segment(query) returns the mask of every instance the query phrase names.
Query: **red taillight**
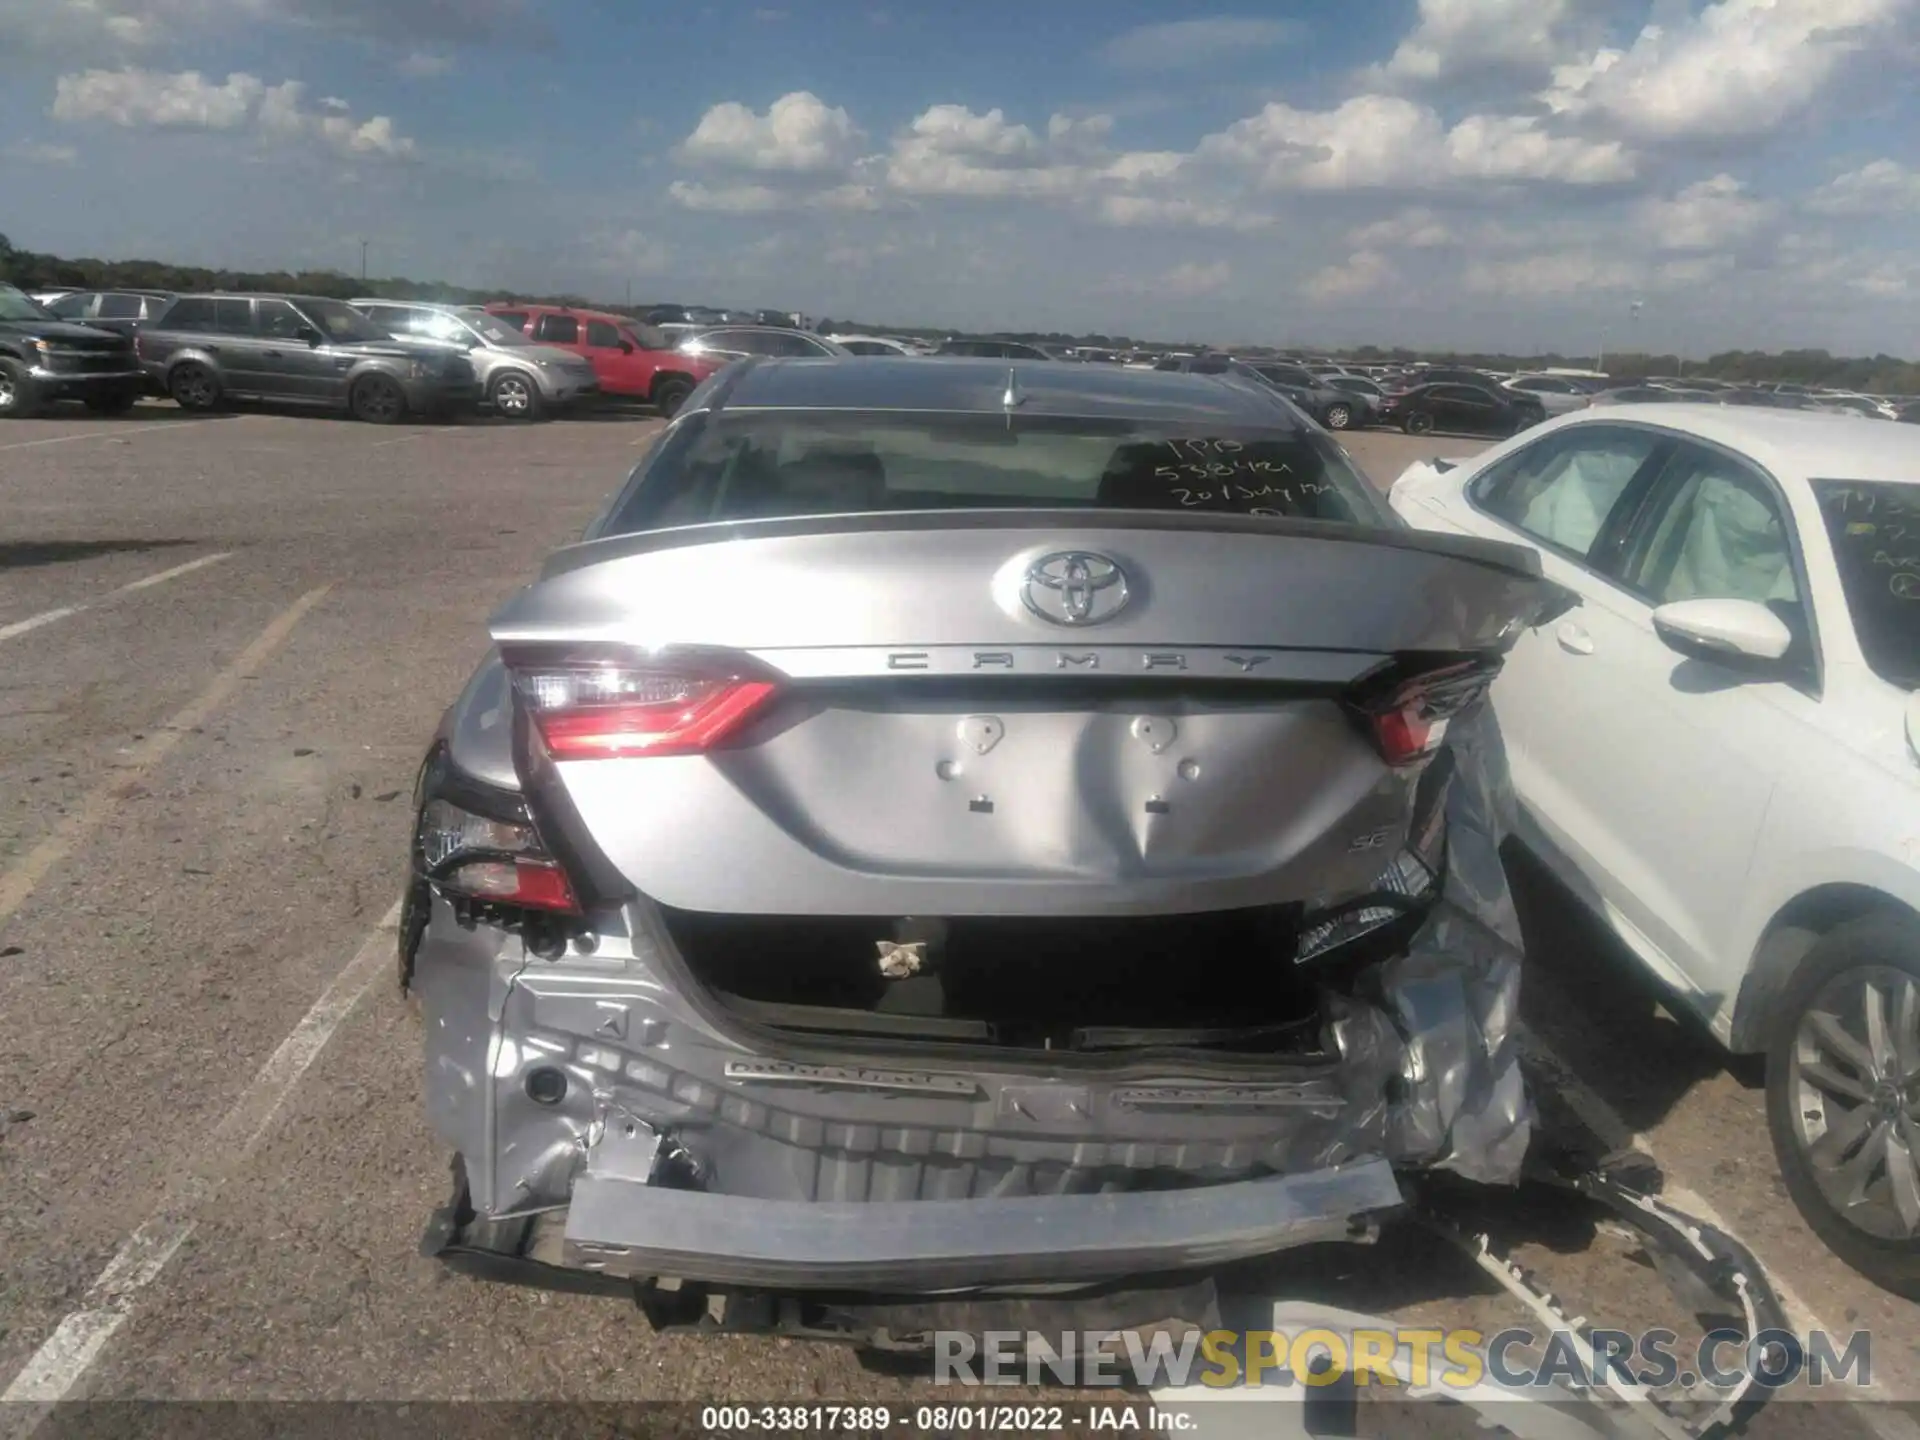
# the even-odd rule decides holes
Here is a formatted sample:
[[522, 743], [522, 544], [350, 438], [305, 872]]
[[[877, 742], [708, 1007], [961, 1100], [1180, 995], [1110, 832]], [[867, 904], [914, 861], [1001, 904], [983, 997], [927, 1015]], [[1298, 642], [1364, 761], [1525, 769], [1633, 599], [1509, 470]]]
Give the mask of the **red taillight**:
[[692, 676], [668, 672], [614, 667], [523, 670], [516, 680], [551, 755], [560, 760], [687, 754], [709, 751], [731, 735], [776, 692], [776, 685], [760, 680]]
[[1497, 663], [1476, 658], [1448, 663], [1390, 682], [1391, 688], [1375, 696], [1356, 700], [1355, 707], [1366, 721], [1379, 753], [1388, 764], [1399, 768], [1424, 762], [1443, 745], [1449, 720], [1483, 696], [1498, 671]]
[[509, 905], [564, 912], [578, 912], [578, 903], [565, 873], [553, 863], [523, 859], [470, 861], [455, 868], [442, 882], [447, 888], [475, 899]]

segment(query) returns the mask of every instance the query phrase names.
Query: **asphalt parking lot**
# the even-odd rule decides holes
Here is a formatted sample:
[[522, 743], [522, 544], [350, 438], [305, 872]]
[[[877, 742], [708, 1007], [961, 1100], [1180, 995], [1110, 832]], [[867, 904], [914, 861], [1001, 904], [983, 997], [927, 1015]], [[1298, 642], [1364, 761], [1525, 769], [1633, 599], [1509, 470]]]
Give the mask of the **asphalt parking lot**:
[[[418, 1022], [393, 992], [390, 938], [415, 766], [435, 722], [484, 647], [484, 619], [550, 549], [584, 528], [659, 424], [640, 413], [521, 428], [482, 422], [389, 427], [257, 412], [203, 420], [149, 404], [119, 422], [68, 414], [0, 428], [0, 1388], [28, 1398], [746, 1400], [926, 1396], [925, 1382], [868, 1373], [847, 1350], [760, 1339], [655, 1337], [626, 1303], [492, 1287], [445, 1273], [415, 1252], [422, 1224], [447, 1193], [447, 1162], [418, 1113]], [[1730, 1063], [1691, 1025], [1668, 1016], [1628, 959], [1522, 865], [1517, 893], [1531, 948], [1524, 1005], [1554, 1114], [1581, 1121], [1608, 1147], [1638, 1142], [1662, 1163], [1684, 1203], [1697, 1198], [1756, 1249], [1802, 1324], [1874, 1331], [1874, 1378], [1899, 1398], [1920, 1398], [1920, 1316], [1831, 1259], [1790, 1207], [1767, 1145], [1757, 1067]], [[1419, 1236], [1266, 1267], [1259, 1281], [1386, 1313], [1495, 1327], [1523, 1319], [1460, 1261]], [[1623, 1325], [1654, 1323], [1653, 1287], [1608, 1235], [1539, 1218], [1528, 1252], [1576, 1312]], [[1760, 1418], [1755, 1434], [1920, 1435], [1902, 1415], [1836, 1406], [1782, 1405]], [[1350, 452], [1383, 484], [1413, 457], [1470, 453], [1480, 442], [1369, 433], [1347, 437]]]

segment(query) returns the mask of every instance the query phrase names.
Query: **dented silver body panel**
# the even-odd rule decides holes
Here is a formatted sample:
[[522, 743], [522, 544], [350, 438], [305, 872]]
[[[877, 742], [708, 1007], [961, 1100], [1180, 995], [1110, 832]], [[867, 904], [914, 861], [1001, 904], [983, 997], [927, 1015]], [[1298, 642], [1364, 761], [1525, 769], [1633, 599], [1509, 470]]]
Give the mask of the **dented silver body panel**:
[[[439, 900], [414, 958], [413, 984], [425, 1012], [427, 1110], [438, 1136], [464, 1158], [474, 1211], [487, 1218], [568, 1208], [580, 1181], [644, 1188], [655, 1175], [661, 1136], [697, 1155], [710, 1190], [762, 1202], [926, 1204], [925, 1224], [940, 1227], [945, 1203], [1047, 1196], [1062, 1200], [1061, 1232], [1099, 1243], [1102, 1194], [1127, 1190], [1130, 1176], [1168, 1173], [1222, 1186], [1266, 1176], [1347, 1174], [1351, 1184], [1320, 1183], [1298, 1200], [1332, 1207], [1322, 1213], [1271, 1206], [1271, 1227], [1243, 1237], [1245, 1254], [1315, 1238], [1383, 1208], [1376, 1160], [1401, 1168], [1437, 1166], [1495, 1184], [1517, 1179], [1532, 1125], [1515, 1042], [1520, 957], [1518, 927], [1497, 853], [1512, 803], [1490, 709], [1454, 729], [1459, 766], [1448, 800], [1449, 862], [1444, 893], [1405, 954], [1383, 964], [1355, 996], [1334, 997], [1336, 1064], [1262, 1067], [1204, 1059], [1158, 1062], [865, 1056], [756, 1038], [693, 999], [670, 939], [645, 901], [603, 918], [595, 950], [538, 959], [519, 938], [487, 925], [463, 926]], [[1156, 1266], [1205, 1262], [1235, 1250], [1212, 1212], [1167, 1204]], [[744, 1267], [726, 1245], [732, 1221], [716, 1212], [709, 1264], [681, 1249], [674, 1273], [696, 1278], [798, 1283], [790, 1266]], [[634, 1274], [633, 1235], [611, 1226], [597, 1233], [567, 1225], [567, 1264]], [[559, 1067], [572, 1082], [558, 1107], [528, 1099], [527, 1072]], [[1055, 1263], [1040, 1253], [998, 1272], [1007, 1280], [1060, 1279]], [[921, 1271], [905, 1262], [885, 1277], [903, 1285]], [[1114, 1248], [1118, 1274], [1140, 1267]], [[931, 1264], [928, 1283], [958, 1283]], [[605, 1189], [591, 1215], [608, 1214]]]
[[[1390, 760], [1351, 709], [1351, 688], [1413, 656], [1498, 653], [1554, 601], [1526, 552], [1377, 526], [1181, 513], [989, 511], [781, 518], [594, 539], [560, 553], [493, 621], [495, 648], [446, 717], [435, 751], [461, 784], [482, 787], [594, 871], [578, 915], [543, 929], [419, 876], [403, 930], [402, 971], [425, 1015], [425, 1103], [436, 1134], [461, 1157], [472, 1226], [547, 1216], [541, 1263], [580, 1273], [778, 1287], [872, 1286], [905, 1291], [1096, 1280], [1216, 1262], [1363, 1232], [1400, 1202], [1395, 1170], [1442, 1167], [1480, 1181], [1516, 1180], [1532, 1123], [1515, 1047], [1520, 937], [1497, 850], [1513, 811], [1504, 752], [1484, 699], [1453, 715], [1445, 734], [1444, 846], [1412, 832], [1425, 765]], [[676, 915], [751, 918], [776, 969], [791, 925], [864, 917], [1061, 921], [1287, 913], [1297, 920], [1382, 902], [1406, 922], [1391, 952], [1322, 976], [1311, 950], [1197, 952], [1179, 962], [1231, 1001], [1263, 969], [1282, 967], [1314, 993], [1310, 1043], [1241, 1051], [1171, 1038], [1079, 1048], [991, 1042], [907, 1014], [863, 1015], [864, 1029], [782, 1022], [709, 985]], [[721, 749], [558, 759], [544, 751], [512, 673], [553, 654], [698, 660], [771, 693]], [[1087, 380], [1110, 409], [1139, 394], [1164, 410], [1283, 427], [1268, 401], [1186, 376]], [[764, 389], [832, 389], [828, 363], [767, 371]], [[1418, 895], [1391, 882], [1398, 856], [1439, 852]], [[919, 959], [881, 937], [881, 974], [913, 976]], [[719, 380], [696, 395], [668, 438], [718, 405]], [[1047, 377], [1042, 408], [1071, 406], [1074, 378]], [[947, 370], [992, 402], [978, 366]], [[916, 394], [947, 381], [902, 370]], [[751, 399], [756, 369], [729, 383]]]

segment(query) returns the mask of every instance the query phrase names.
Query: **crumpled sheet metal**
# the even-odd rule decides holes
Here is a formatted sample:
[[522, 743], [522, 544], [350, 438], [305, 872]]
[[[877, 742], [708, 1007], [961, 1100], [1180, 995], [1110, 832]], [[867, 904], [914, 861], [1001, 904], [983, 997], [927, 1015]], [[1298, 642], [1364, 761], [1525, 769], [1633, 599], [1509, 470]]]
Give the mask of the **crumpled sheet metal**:
[[1447, 735], [1457, 764], [1447, 798], [1447, 858], [1442, 895], [1404, 953], [1374, 969], [1354, 997], [1330, 997], [1350, 1066], [1399, 1074], [1405, 1087], [1383, 1107], [1385, 1153], [1399, 1166], [1445, 1168], [1484, 1183], [1515, 1183], [1531, 1137], [1533, 1115], [1520, 1067], [1516, 1032], [1522, 941], [1499, 850], [1517, 811], [1493, 708], [1485, 701], [1452, 722]]

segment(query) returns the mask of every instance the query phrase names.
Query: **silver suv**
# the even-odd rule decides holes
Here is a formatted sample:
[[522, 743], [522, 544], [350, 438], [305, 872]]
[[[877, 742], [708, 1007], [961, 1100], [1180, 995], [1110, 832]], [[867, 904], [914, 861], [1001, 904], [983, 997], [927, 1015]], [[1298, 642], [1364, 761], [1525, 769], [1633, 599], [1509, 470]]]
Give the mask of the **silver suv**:
[[749, 1293], [994, 1291], [1094, 1285], [1354, 1235], [1403, 1202], [1397, 1171], [1436, 1167], [1510, 1183], [1529, 1140], [1529, 1112], [1515, 1048], [1519, 940], [1497, 852], [1509, 798], [1503, 751], [1482, 698], [1514, 637], [1567, 603], [1528, 548], [1407, 530], [1319, 427], [1264, 387], [1209, 377], [1016, 360], [741, 360], [692, 395], [583, 541], [562, 550], [491, 621], [493, 649], [446, 716], [420, 774], [399, 973], [423, 1008], [427, 1112], [458, 1160], [456, 1196], [431, 1229], [428, 1250], [480, 1273], [566, 1289], [612, 1284], [692, 1307]]
[[598, 392], [598, 378], [590, 361], [569, 351], [532, 342], [524, 333], [481, 311], [431, 303], [365, 298], [349, 302], [402, 343], [455, 347], [465, 352], [474, 367], [485, 402], [505, 420], [528, 421], [590, 401]]

